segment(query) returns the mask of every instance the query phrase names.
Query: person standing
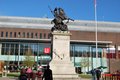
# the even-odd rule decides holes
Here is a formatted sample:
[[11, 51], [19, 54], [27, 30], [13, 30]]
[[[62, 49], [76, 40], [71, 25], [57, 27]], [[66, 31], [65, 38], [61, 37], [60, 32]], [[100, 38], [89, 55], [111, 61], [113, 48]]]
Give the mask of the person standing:
[[43, 74], [42, 69], [39, 69], [37, 73], [37, 80], [42, 80], [42, 76]]
[[25, 68], [21, 69], [20, 73], [19, 80], [27, 80], [26, 70], [24, 69]]
[[28, 80], [30, 80], [32, 71], [31, 67], [29, 67], [26, 72], [28, 77]]
[[45, 70], [42, 78], [45, 80], [53, 80], [52, 71], [53, 70], [51, 70], [49, 65], [47, 65], [47, 69]]
[[101, 74], [101, 73], [100, 69], [96, 69], [96, 76], [97, 80], [100, 80]]
[[92, 80], [96, 80], [96, 69], [92, 69], [91, 72], [92, 76]]

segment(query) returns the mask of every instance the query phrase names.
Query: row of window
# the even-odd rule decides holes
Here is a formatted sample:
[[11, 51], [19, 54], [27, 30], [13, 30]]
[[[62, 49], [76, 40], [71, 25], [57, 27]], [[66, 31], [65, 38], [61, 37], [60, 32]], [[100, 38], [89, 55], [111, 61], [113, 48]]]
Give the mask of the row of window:
[[44, 55], [44, 48], [46, 47], [50, 47], [50, 44], [48, 43], [2, 43], [2, 47], [1, 54], [4, 55], [19, 55], [17, 54], [21, 55], [25, 55], [28, 50], [31, 50], [31, 53], [34, 55], [38, 55], [36, 54], [43, 55]]
[[[87, 45], [73, 44], [71, 44], [70, 49], [70, 56], [72, 57], [76, 56], [74, 57], [94, 57], [95, 58], [96, 57], [96, 53], [95, 48], [91, 48], [93, 47], [89, 45]], [[98, 48], [98, 53], [97, 57], [101, 58], [102, 56], [102, 51], [103, 49], [102, 48]]]
[[[42, 54], [43, 56], [44, 52], [43, 52], [45, 47], [50, 47], [51, 46], [50, 43], [2, 43], [2, 52], [1, 50], [2, 55], [16, 55], [20, 54], [21, 55], [25, 55], [27, 50], [31, 49], [32, 53], [32, 54], [37, 55], [37, 54], [41, 55]], [[70, 56], [73, 57], [96, 57], [95, 48], [89, 48], [92, 46], [88, 46], [87, 44], [87, 46], [75, 44], [71, 44], [70, 47]], [[103, 49], [102, 48], [98, 48], [98, 57], [100, 57], [101, 59], [102, 55], [102, 51]]]
[[[20, 54], [21, 55], [25, 55], [26, 53], [29, 49], [31, 50], [33, 55], [35, 55], [39, 54], [39, 56], [44, 54], [44, 52], [43, 52], [45, 47], [49, 47], [52, 46], [48, 43], [11, 43], [7, 42], [9, 43], [2, 43], [2, 47], [1, 54], [4, 55], [16, 55]], [[95, 48], [92, 48], [92, 47], [88, 45], [84, 46], [86, 45], [71, 44], [70, 47], [70, 56], [73, 57], [96, 57], [96, 55]], [[98, 48], [98, 53], [97, 57], [101, 58], [102, 57], [112, 58], [116, 58], [116, 54], [114, 53], [107, 53], [107, 50], [108, 49], [104, 49], [105, 50], [106, 50], [104, 53], [103, 51], [103, 48]]]
[[5, 32], [1, 31], [0, 33], [0, 37], [8, 37], [13, 38], [11, 37], [18, 38], [35, 38], [46, 39], [50, 39], [50, 33], [46, 34], [48, 33], [40, 33], [26, 32]]
[[[115, 51], [112, 50], [109, 50], [110, 48], [109, 49], [106, 48], [100, 48], [100, 47], [98, 48], [98, 54], [96, 54], [96, 48], [93, 47], [89, 45], [72, 44], [70, 45], [70, 56], [73, 57], [75, 56], [75, 57], [94, 57], [95, 58], [95, 57], [101, 58], [101, 57], [106, 57], [106, 58], [116, 58], [117, 55], [116, 54]], [[117, 53], [120, 54], [120, 51]], [[117, 56], [120, 58], [120, 55]], [[109, 50], [109, 51], [108, 50]]]

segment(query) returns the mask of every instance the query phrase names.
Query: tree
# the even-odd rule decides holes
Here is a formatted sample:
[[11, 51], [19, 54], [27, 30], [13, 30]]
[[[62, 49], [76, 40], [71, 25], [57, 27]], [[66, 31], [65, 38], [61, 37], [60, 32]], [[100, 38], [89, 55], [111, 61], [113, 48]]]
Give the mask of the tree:
[[86, 68], [90, 66], [90, 64], [89, 57], [82, 57], [82, 59], [80, 61], [80, 65], [84, 72], [85, 74], [86, 72]]
[[25, 58], [23, 62], [24, 67], [25, 66], [32, 67], [34, 64], [34, 58], [32, 56], [32, 50], [30, 49], [28, 49], [25, 54]]

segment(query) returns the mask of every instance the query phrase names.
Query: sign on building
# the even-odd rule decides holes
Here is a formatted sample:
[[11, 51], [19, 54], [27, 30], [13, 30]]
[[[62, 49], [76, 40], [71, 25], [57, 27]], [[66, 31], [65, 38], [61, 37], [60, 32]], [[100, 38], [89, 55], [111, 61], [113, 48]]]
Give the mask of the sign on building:
[[50, 48], [44, 48], [44, 54], [50, 54]]

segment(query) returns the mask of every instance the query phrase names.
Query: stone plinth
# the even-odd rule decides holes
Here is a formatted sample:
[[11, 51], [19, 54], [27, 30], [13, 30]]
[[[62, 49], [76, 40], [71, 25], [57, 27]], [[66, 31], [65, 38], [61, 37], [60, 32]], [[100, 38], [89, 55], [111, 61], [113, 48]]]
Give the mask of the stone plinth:
[[78, 76], [75, 72], [75, 68], [73, 64], [70, 60], [70, 34], [71, 36], [70, 32], [66, 31], [62, 31], [58, 32], [59, 31], [54, 31], [52, 34], [52, 48], [53, 52], [52, 61], [50, 63], [50, 68], [51, 68], [53, 72], [53, 76], [54, 80], [60, 80], [64, 79], [65, 80], [65, 78], [70, 80], [78, 80]]

